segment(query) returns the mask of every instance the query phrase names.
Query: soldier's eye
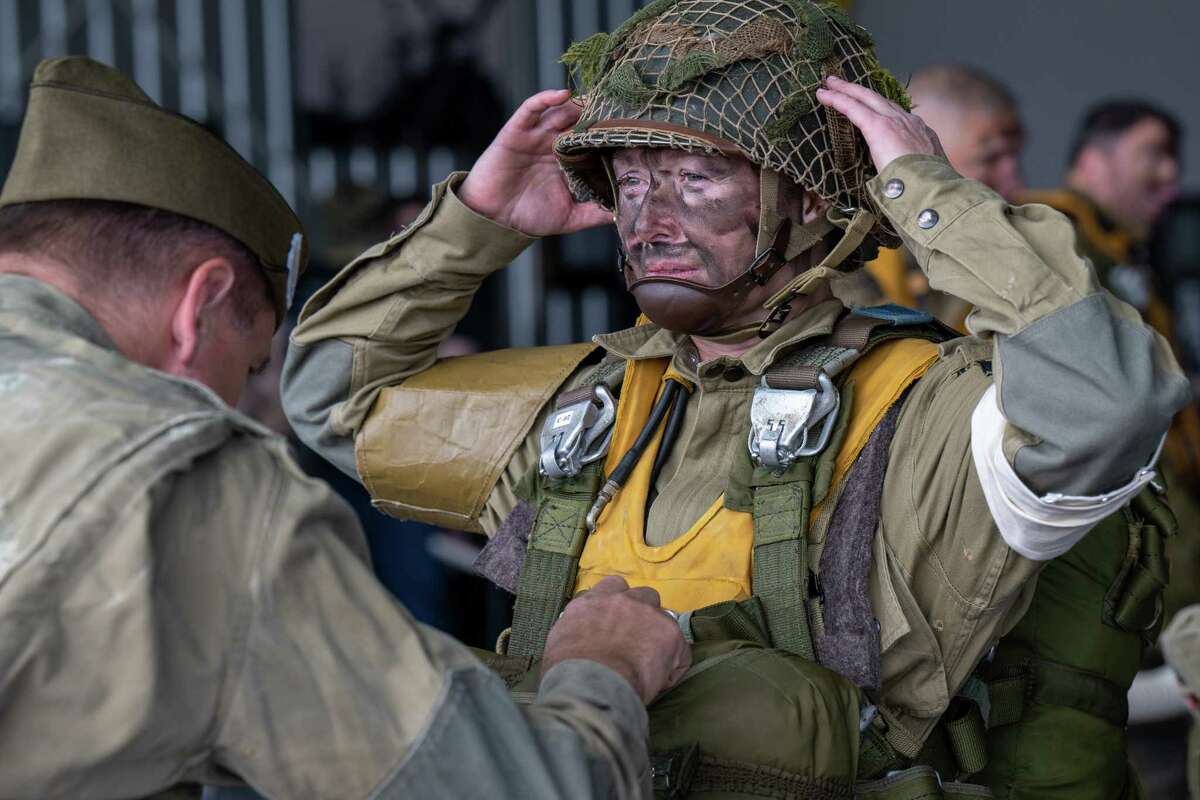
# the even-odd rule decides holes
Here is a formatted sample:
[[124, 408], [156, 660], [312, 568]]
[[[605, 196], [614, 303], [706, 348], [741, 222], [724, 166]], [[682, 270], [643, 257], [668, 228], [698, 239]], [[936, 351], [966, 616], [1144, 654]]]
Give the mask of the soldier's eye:
[[637, 191], [641, 191], [644, 183], [641, 178], [633, 175], [626, 175], [617, 179], [616, 184], [619, 190], [626, 193], [632, 193]]
[[682, 176], [685, 183], [700, 183], [708, 180], [707, 176], [695, 172], [683, 171]]

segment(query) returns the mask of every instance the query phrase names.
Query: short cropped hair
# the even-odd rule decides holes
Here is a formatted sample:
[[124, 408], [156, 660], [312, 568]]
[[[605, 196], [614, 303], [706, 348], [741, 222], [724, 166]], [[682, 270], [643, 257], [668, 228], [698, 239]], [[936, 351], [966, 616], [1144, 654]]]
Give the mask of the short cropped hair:
[[912, 74], [908, 90], [918, 104], [924, 98], [959, 108], [1001, 112], [1014, 111], [1017, 106], [1015, 97], [1006, 85], [990, 74], [974, 66], [950, 63], [928, 66]]
[[1169, 146], [1173, 155], [1178, 155], [1182, 132], [1182, 126], [1176, 117], [1160, 107], [1145, 101], [1133, 99], [1121, 99], [1107, 101], [1094, 105], [1086, 111], [1069, 151], [1069, 163], [1074, 166], [1083, 150], [1093, 146], [1107, 146], [1135, 125], [1147, 119], [1159, 120], [1169, 131], [1170, 142]]
[[97, 200], [55, 200], [17, 204], [0, 209], [0, 252], [52, 259], [65, 265], [87, 293], [124, 302], [150, 299], [173, 288], [201, 258], [225, 257], [236, 273], [230, 300], [235, 324], [248, 331], [262, 309], [273, 307], [268, 283], [253, 253], [233, 237], [205, 223], [167, 211], [128, 203]]

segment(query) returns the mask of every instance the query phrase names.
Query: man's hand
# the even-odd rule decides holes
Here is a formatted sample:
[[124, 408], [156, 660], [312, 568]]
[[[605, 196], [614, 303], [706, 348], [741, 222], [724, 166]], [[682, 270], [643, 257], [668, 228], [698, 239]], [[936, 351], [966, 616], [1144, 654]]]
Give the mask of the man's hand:
[[608, 667], [624, 676], [647, 704], [686, 673], [691, 663], [691, 652], [675, 620], [660, 608], [659, 594], [653, 589], [646, 587], [629, 588], [625, 579], [610, 575], [569, 603], [549, 633], [541, 668], [544, 673], [560, 662], [575, 659], [591, 660]]
[[478, 159], [458, 190], [458, 198], [475, 212], [496, 222], [531, 236], [542, 236], [571, 232], [611, 222], [611, 216], [594, 203], [577, 204], [569, 192], [552, 150], [554, 140], [577, 122], [581, 110], [570, 98], [569, 90], [550, 90], [533, 95], [521, 105]]
[[823, 86], [817, 90], [816, 97], [821, 104], [842, 113], [860, 130], [868, 146], [877, 171], [882, 172], [887, 165], [900, 156], [911, 154], [925, 154], [946, 157], [937, 135], [921, 118], [905, 110], [871, 89], [830, 75]]

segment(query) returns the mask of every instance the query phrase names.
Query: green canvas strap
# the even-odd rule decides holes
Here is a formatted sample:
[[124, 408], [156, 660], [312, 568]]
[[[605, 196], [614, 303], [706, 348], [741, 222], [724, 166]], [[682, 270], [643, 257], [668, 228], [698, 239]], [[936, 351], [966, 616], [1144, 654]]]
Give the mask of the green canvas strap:
[[585, 518], [603, 479], [601, 463], [586, 466], [575, 478], [554, 482], [544, 481], [540, 491], [539, 503], [520, 578], [507, 654], [512, 656], [540, 658], [550, 629], [573, 593], [580, 556], [586, 539]]
[[1154, 643], [1162, 623], [1163, 594], [1169, 581], [1169, 563], [1166, 540], [1175, 535], [1177, 523], [1172, 512], [1153, 487], [1148, 487], [1137, 495], [1123, 511], [1129, 527], [1128, 548], [1123, 566], [1104, 598], [1103, 618], [1106, 623], [1124, 631], [1141, 634], [1147, 645]]
[[[761, 601], [773, 645], [811, 660], [816, 659], [810, 615], [820, 619], [819, 575], [810, 573], [807, 539], [816, 465], [823, 456], [836, 454], [841, 438], [835, 433], [831, 441], [835, 445], [817, 456], [800, 459], [782, 472], [756, 467], [751, 478], [754, 547], [752, 581], [754, 595]], [[827, 338], [809, 344], [778, 360], [764, 375], [764, 384], [773, 389], [804, 391], [817, 388], [820, 373], [835, 379], [878, 343], [897, 338], [922, 338], [940, 341], [948, 338], [945, 330], [927, 315], [891, 305], [873, 309], [860, 309], [841, 318]], [[839, 433], [848, 421], [848, 407], [839, 416]], [[827, 475], [820, 492], [827, 488]]]
[[1003, 667], [998, 671], [1000, 676], [987, 681], [989, 704], [987, 727], [994, 728], [1015, 723], [1021, 720], [1027, 708], [1033, 704], [1052, 705], [1070, 708], [1100, 718], [1117, 727], [1124, 727], [1128, 718], [1128, 704], [1126, 691], [1105, 678], [1055, 662], [1029, 657], [1018, 662], [1015, 666]]
[[807, 599], [808, 575], [807, 542], [808, 522], [811, 505], [812, 459], [804, 459], [779, 474], [760, 469], [755, 471], [753, 495], [753, 543], [752, 580], [754, 595], [760, 601], [773, 646], [796, 654], [808, 660], [815, 660], [815, 651], [808, 619]]
[[934, 768], [927, 766], [915, 766], [871, 782], [861, 782], [855, 785], [855, 800], [974, 800], [993, 797], [991, 791], [982, 786], [957, 782], [943, 782]]

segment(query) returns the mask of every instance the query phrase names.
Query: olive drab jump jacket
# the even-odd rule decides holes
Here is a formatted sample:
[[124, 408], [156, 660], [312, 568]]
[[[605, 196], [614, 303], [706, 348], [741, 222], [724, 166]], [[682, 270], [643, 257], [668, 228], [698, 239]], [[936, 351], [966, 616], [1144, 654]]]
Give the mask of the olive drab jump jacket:
[[32, 278], [0, 273], [0, 664], [0, 795], [11, 800], [57, 797], [143, 797], [181, 781], [225, 782], [238, 775], [268, 796], [289, 798], [464, 797], [485, 785], [501, 797], [638, 797], [646, 777], [646, 713], [636, 692], [616, 673], [593, 662], [567, 661], [549, 671], [534, 704], [519, 712], [503, 683], [450, 637], [414, 621], [374, 578], [356, 515], [323, 483], [306, 477], [288, 453], [288, 443], [230, 408], [204, 386], [140, 366], [122, 356], [97, 321], [67, 296]]
[[[941, 344], [938, 359], [904, 397], [887, 463], [867, 594], [879, 627], [880, 709], [897, 736], [890, 740], [911, 758], [987, 650], [1022, 617], [1041, 561], [1059, 555], [1149, 481], [1159, 440], [1189, 390], [1165, 342], [1142, 323], [1136, 311], [1102, 290], [1089, 266], [1074, 250], [1074, 232], [1065, 217], [1043, 206], [1011, 207], [985, 186], [958, 176], [941, 157], [911, 155], [898, 159], [871, 182], [870, 191], [937, 288], [972, 303], [971, 336]], [[411, 227], [362, 254], [309, 302], [293, 335], [284, 377], [284, 406], [302, 438], [346, 472], [363, 480], [380, 510], [491, 535], [518, 504], [514, 486], [537, 462], [541, 422], [558, 392], [583, 383], [597, 367], [584, 361], [592, 346], [528, 349], [437, 362], [436, 345], [452, 331], [483, 279], [508, 264], [532, 240], [472, 213], [453, 194], [461, 176], [450, 176]], [[802, 311], [742, 356], [700, 364], [689, 338], [649, 325], [595, 337], [595, 343], [616, 360], [669, 359], [671, 368], [694, 385], [680, 436], [656, 484], [657, 498], [648, 512], [647, 545], [665, 545], [689, 529], [725, 489], [732, 455], [745, 446], [751, 394], [767, 368], [799, 344], [829, 334], [844, 308], [833, 299]], [[828, 502], [808, 534], [820, 546], [837, 502]]]

